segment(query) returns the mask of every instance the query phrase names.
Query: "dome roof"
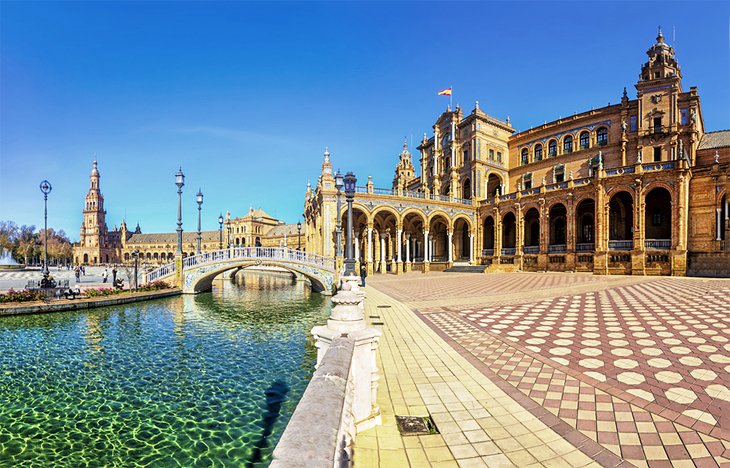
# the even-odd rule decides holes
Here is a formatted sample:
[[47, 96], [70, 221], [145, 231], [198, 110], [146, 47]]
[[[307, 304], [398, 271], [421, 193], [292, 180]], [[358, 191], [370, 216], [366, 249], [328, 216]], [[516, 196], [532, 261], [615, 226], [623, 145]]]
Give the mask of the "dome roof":
[[95, 160], [94, 159], [92, 170], [90, 175], [93, 177], [98, 177], [100, 176], [97, 165], [97, 161]]

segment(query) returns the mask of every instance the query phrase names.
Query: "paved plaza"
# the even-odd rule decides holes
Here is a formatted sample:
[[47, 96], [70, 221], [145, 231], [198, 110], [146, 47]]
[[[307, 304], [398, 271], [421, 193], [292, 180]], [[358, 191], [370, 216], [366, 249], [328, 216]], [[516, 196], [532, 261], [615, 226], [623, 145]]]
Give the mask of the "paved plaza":
[[[51, 276], [58, 281], [69, 280], [69, 286], [78, 287], [82, 289], [90, 288], [111, 287], [111, 266], [108, 270], [108, 276], [107, 283], [103, 283], [102, 274], [104, 267], [97, 267], [88, 266], [86, 269], [86, 274], [81, 276], [79, 282], [77, 283], [74, 276], [74, 271], [63, 268], [51, 267], [50, 272]], [[40, 280], [42, 277], [41, 268], [32, 269], [17, 271], [12, 270], [0, 271], [0, 293], [10, 289], [19, 290], [25, 288], [29, 280]], [[118, 269], [118, 276], [124, 280], [125, 287], [128, 283], [128, 278], [124, 269]]]
[[[414, 466], [440, 465], [463, 466], [580, 466], [594, 464], [605, 466], [721, 466], [730, 464], [730, 280], [659, 277], [608, 277], [569, 273], [452, 274], [440, 273], [425, 275], [415, 273], [402, 276], [370, 276], [366, 316], [374, 323], [384, 323], [379, 363], [383, 374], [379, 396], [385, 425], [357, 436], [356, 463], [366, 466], [394, 466], [394, 460]], [[418, 436], [400, 436], [394, 422], [394, 415], [422, 415], [431, 414], [441, 434]]]

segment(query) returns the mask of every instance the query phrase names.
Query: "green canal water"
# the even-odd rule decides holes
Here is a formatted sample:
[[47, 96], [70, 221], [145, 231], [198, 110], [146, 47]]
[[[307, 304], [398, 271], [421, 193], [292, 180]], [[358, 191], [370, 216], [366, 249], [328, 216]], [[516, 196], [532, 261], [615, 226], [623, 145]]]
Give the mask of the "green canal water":
[[328, 297], [310, 293], [307, 285], [279, 275], [247, 273], [232, 281], [214, 283], [215, 291], [194, 296], [184, 296], [88, 311], [0, 318], [0, 466], [222, 466], [267, 465], [273, 449], [303, 393], [313, 371], [316, 353], [309, 329], [325, 322], [330, 306]]

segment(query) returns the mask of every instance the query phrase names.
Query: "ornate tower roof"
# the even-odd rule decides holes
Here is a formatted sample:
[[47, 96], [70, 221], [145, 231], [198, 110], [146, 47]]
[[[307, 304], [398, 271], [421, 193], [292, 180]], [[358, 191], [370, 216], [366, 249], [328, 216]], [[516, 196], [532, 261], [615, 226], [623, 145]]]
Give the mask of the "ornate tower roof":
[[666, 43], [660, 27], [656, 39], [656, 43], [647, 51], [648, 61], [642, 66], [641, 70], [640, 81], [649, 81], [673, 77], [681, 78], [681, 73], [680, 68], [674, 54], [674, 49]]

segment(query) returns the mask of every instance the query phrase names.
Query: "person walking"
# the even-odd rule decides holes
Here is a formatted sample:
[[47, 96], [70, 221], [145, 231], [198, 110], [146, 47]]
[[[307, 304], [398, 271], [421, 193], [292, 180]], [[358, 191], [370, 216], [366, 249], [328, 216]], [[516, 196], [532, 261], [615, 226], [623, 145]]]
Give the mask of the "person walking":
[[107, 282], [108, 274], [107, 268], [105, 268], [102, 273], [102, 282], [105, 283]]
[[78, 283], [80, 282], [80, 267], [78, 266], [76, 266], [74, 270], [74, 273], [77, 284]]
[[361, 287], [365, 287], [366, 285], [367, 270], [367, 266], [365, 262], [363, 262], [360, 267]]
[[115, 285], [116, 285], [116, 280], [117, 270], [115, 266], [113, 266], [112, 271], [112, 280], [113, 278], [112, 284]]

